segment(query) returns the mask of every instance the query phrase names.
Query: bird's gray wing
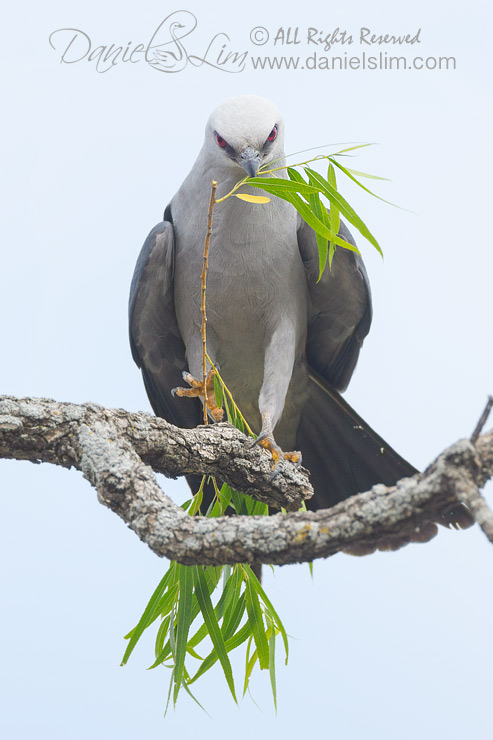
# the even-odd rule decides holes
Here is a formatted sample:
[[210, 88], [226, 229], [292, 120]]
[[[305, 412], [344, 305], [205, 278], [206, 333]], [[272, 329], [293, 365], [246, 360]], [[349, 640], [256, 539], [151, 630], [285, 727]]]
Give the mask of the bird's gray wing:
[[[345, 390], [354, 371], [363, 341], [369, 331], [372, 318], [372, 307], [370, 287], [364, 264], [358, 254], [340, 247], [335, 252], [331, 270], [327, 267], [318, 283], [319, 267], [318, 248], [314, 231], [303, 221], [298, 231], [298, 244], [306, 272], [310, 301], [308, 322], [307, 355], [308, 362], [318, 375], [333, 387], [341, 391]], [[341, 222], [339, 236], [353, 245], [354, 241], [347, 227]]]
[[177, 426], [192, 428], [201, 422], [201, 404], [197, 398], [174, 398], [171, 394], [171, 388], [182, 385], [182, 372], [187, 366], [184, 344], [178, 326], [175, 312], [173, 282], [174, 262], [174, 236], [169, 207], [165, 213], [165, 220], [154, 227], [146, 239], [137, 262], [131, 286], [129, 305], [129, 333], [133, 358], [141, 369], [147, 393], [154, 412]]
[[[310, 509], [329, 507], [355, 493], [366, 490], [376, 483], [392, 485], [401, 478], [413, 475], [418, 471], [388, 445], [351, 407], [337, 392], [346, 388], [352, 376], [363, 341], [370, 328], [372, 313], [370, 286], [364, 265], [359, 255], [340, 247], [336, 250], [331, 271], [325, 270], [321, 280], [317, 283], [319, 271], [318, 248], [313, 230], [303, 222], [298, 232], [299, 248], [306, 270], [310, 299], [307, 353], [310, 374], [307, 398], [297, 433], [297, 448], [302, 451], [303, 463], [310, 471], [310, 477], [315, 493], [308, 503]], [[461, 504], [443, 510], [433, 520], [445, 526], [466, 528], [472, 525], [473, 519], [467, 507]], [[354, 245], [349, 231], [342, 223], [339, 235]]]
[[[391, 485], [403, 477], [412, 475], [417, 471], [390, 447], [343, 399], [338, 392], [346, 389], [353, 373], [363, 341], [369, 330], [372, 316], [370, 287], [363, 263], [359, 255], [343, 248], [337, 248], [330, 271], [328, 267], [318, 283], [319, 267], [318, 249], [314, 231], [303, 222], [298, 233], [299, 248], [305, 266], [310, 299], [307, 344], [307, 358], [310, 376], [307, 391], [308, 395], [297, 432], [297, 448], [302, 452], [303, 462], [310, 471], [315, 494], [308, 504], [311, 509], [328, 507], [379, 482]], [[348, 229], [341, 223], [340, 236], [354, 245]]]

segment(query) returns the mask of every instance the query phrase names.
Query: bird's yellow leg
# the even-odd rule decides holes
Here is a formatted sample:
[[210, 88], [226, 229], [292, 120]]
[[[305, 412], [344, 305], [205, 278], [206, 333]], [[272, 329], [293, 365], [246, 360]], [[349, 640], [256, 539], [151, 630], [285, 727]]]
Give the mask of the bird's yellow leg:
[[189, 372], [185, 371], [182, 374], [183, 378], [190, 388], [176, 387], [171, 390], [172, 395], [176, 395], [180, 397], [200, 397], [207, 400], [207, 407], [213, 419], [218, 422], [222, 420], [223, 416], [223, 409], [217, 406], [214, 389], [214, 378], [215, 372], [212, 367], [208, 373], [205, 381], [194, 378]]
[[290, 461], [298, 466], [301, 465], [302, 459], [301, 453], [297, 451], [284, 452], [275, 441], [272, 429], [272, 425], [268, 414], [262, 414], [262, 431], [252, 445], [257, 444], [268, 451], [271, 455], [273, 460], [273, 471], [272, 478], [280, 472], [280, 464], [282, 460]]

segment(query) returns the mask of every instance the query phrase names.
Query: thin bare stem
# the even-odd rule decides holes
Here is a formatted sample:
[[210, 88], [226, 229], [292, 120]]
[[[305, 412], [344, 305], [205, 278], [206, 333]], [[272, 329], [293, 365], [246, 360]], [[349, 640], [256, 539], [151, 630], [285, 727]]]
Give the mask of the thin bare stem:
[[[332, 161], [331, 158], [340, 155], [344, 150], [342, 152], [338, 152], [331, 154], [320, 154], [305, 161], [289, 165], [285, 164], [280, 167], [265, 169], [262, 166], [259, 170], [258, 175], [262, 175], [271, 174], [280, 171], [285, 170], [288, 166], [293, 168], [307, 165], [315, 161], [326, 160]], [[235, 194], [236, 191], [244, 184], [248, 184], [249, 177], [247, 176], [235, 184], [232, 190], [224, 196], [216, 200], [217, 204], [224, 202], [228, 198]], [[304, 150], [272, 160], [270, 164], [274, 164], [282, 159], [287, 159], [288, 157], [318, 148], [317, 146], [309, 149]], [[363, 146], [368, 146], [368, 144], [364, 144]]]
[[283, 170], [285, 170], [288, 166], [292, 168], [303, 166], [319, 160], [330, 159], [332, 155], [317, 155], [317, 156], [303, 162], [298, 163], [290, 165], [285, 165], [281, 167], [272, 168], [267, 170], [260, 169], [260, 174], [265, 175], [263, 174], [268, 174]]
[[481, 528], [489, 541], [493, 544], [493, 513], [487, 504], [480, 492], [476, 489], [469, 490], [460, 492], [460, 500], [468, 507], [477, 523]]
[[207, 359], [212, 367], [213, 367], [216, 375], [221, 385], [228, 396], [236, 412], [240, 417], [244, 425], [250, 436], [254, 437], [256, 436], [248, 424], [244, 416], [239, 408], [236, 403], [230, 391], [219, 372], [217, 368], [207, 354]]
[[237, 182], [231, 191], [227, 194], [221, 198], [217, 199], [215, 202], [218, 204], [223, 202], [228, 198], [232, 196], [240, 186], [244, 184], [249, 179], [248, 175], [247, 177], [244, 177], [241, 181]]
[[211, 194], [209, 206], [207, 230], [204, 246], [203, 264], [203, 268], [201, 276], [201, 305], [202, 323], [201, 327], [202, 343], [202, 364], [204, 391], [203, 418], [204, 424], [208, 425], [207, 382], [207, 362], [206, 339], [206, 324], [207, 320], [206, 311], [206, 284], [208, 264], [208, 258], [210, 242], [212, 231], [213, 211], [216, 200], [217, 182], [213, 179], [211, 189]]
[[[328, 144], [312, 147], [294, 152], [275, 159], [270, 161], [272, 165], [279, 161], [283, 159], [287, 159], [291, 157], [311, 151], [319, 150], [324, 149], [329, 147], [333, 147], [342, 145], [346, 146], [355, 144], [354, 149], [361, 148], [376, 144], [374, 143], [370, 143], [358, 145], [354, 142], [341, 142], [337, 143]], [[316, 155], [322, 157], [339, 156], [344, 152], [349, 150], [348, 149], [325, 155]]]
[[489, 396], [484, 410], [480, 418], [470, 439], [471, 443], [475, 446], [486, 422], [493, 407], [493, 396]]
[[[317, 156], [305, 161], [291, 165], [284, 165], [281, 167], [266, 169], [260, 168], [258, 174], [259, 175], [263, 175], [275, 173], [284, 170], [289, 166], [294, 168], [306, 165], [319, 160], [330, 160], [332, 155], [317, 155]], [[215, 201], [216, 204], [221, 203], [236, 193], [236, 192], [242, 185], [247, 184], [250, 178], [248, 176], [237, 182], [230, 192]]]

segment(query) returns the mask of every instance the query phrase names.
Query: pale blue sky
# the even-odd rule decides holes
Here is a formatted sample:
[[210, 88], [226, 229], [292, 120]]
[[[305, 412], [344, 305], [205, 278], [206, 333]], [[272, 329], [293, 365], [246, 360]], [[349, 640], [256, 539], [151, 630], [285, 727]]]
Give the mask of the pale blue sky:
[[[48, 1], [42, 4], [21, 1], [9, 13], [1, 48], [4, 114], [1, 122], [2, 252], [0, 307], [3, 359], [0, 369], [0, 392], [149, 410], [147, 399], [127, 344], [126, 305], [130, 279], [141, 244], [194, 162], [210, 110], [226, 96], [251, 92], [271, 98], [285, 114], [288, 152], [335, 141], [378, 141], [358, 157], [353, 166], [390, 177], [379, 192], [414, 212], [393, 209], [347, 188], [346, 194], [382, 242], [384, 261], [362, 244], [374, 294], [375, 320], [346, 399], [402, 454], [422, 469], [447, 445], [470, 433], [493, 386], [491, 335], [491, 250], [488, 232], [491, 185], [491, 94], [489, 12], [483, 2], [368, 2], [350, 0], [336, 7], [313, 2], [169, 5], [149, 0], [137, 3]], [[293, 738], [317, 733], [332, 737], [401, 740], [491, 738], [491, 642], [486, 631], [493, 605], [491, 590], [493, 551], [478, 528], [462, 533], [442, 531], [432, 543], [360, 559], [340, 555], [315, 564], [313, 581], [305, 564], [265, 573], [265, 585], [292, 636], [290, 665], [278, 669], [279, 714], [274, 717], [267, 675], [258, 675], [251, 684], [259, 710], [248, 697], [236, 709], [218, 670], [196, 690], [212, 717], [211, 721], [185, 697], [163, 722], [167, 672], [145, 672], [152, 659], [152, 638], [141, 645], [127, 668], [120, 668], [124, 633], [132, 627], [166, 567], [114, 515], [97, 503], [95, 493], [77, 472], [4, 460], [0, 463], [2, 636], [0, 730], [5, 738], [67, 740], [180, 737]], [[175, 75], [156, 72], [143, 62], [122, 64], [102, 75], [87, 61], [65, 66], [47, 41], [51, 31], [68, 26], [86, 31], [94, 45], [146, 41], [169, 12], [182, 9], [195, 13], [199, 26], [189, 38], [189, 53], [199, 54], [215, 33], [227, 32], [233, 49], [273, 55], [273, 46], [253, 47], [248, 35], [255, 26], [344, 29], [357, 36], [361, 25], [389, 34], [421, 33], [421, 44], [405, 53], [456, 57], [456, 71], [254, 71], [249, 63], [239, 75], [190, 66]], [[186, 486], [161, 479], [165, 491], [182, 501]]]

